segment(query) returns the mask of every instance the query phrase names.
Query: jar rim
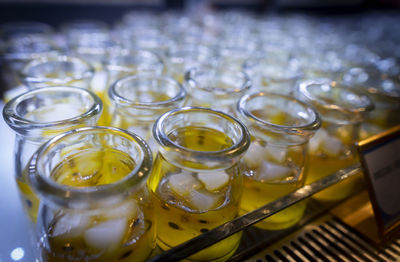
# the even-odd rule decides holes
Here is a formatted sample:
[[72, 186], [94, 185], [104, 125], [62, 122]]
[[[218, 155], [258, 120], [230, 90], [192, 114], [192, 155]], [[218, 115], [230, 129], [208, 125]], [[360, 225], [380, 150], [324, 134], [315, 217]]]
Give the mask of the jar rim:
[[[318, 112], [315, 108], [310, 105], [303, 102], [293, 97], [271, 92], [259, 92], [251, 94], [247, 94], [241, 97], [238, 102], [236, 109], [240, 116], [248, 118], [252, 122], [261, 127], [265, 127], [273, 130], [277, 132], [287, 132], [285, 133], [304, 135], [304, 131], [316, 131], [321, 125], [321, 120], [320, 116]], [[278, 98], [278, 97], [299, 105], [303, 107], [312, 118], [312, 119], [305, 124], [297, 125], [281, 125], [272, 123], [260, 118], [256, 116], [247, 109], [247, 106], [253, 98], [254, 99], [258, 97], [273, 98]]]
[[[243, 71], [235, 70], [231, 68], [223, 68], [223, 71], [239, 77], [243, 80], [239, 88], [230, 88], [230, 89], [210, 87], [208, 84], [204, 86], [200, 84], [196, 78], [197, 73], [201, 73], [201, 74], [210, 72], [211, 71], [201, 67], [192, 67], [185, 73], [184, 78], [185, 80], [191, 88], [197, 88], [208, 92], [228, 94], [238, 94], [243, 93], [251, 88], [252, 82], [247, 74]], [[212, 65], [213, 70], [219, 68]], [[211, 64], [206, 64], [209, 65]]]
[[[141, 108], [156, 107], [167, 107], [172, 105], [177, 102], [184, 100], [187, 96], [187, 92], [185, 88], [177, 81], [171, 77], [146, 74], [137, 74], [133, 75], [129, 75], [119, 79], [109, 88], [108, 93], [109, 97], [115, 102], [119, 105], [124, 106], [129, 106]], [[131, 100], [124, 97], [119, 94], [116, 89], [121, 85], [128, 83], [132, 81], [148, 80], [152, 80], [152, 79], [169, 83], [169, 84], [177, 86], [178, 90], [176, 95], [167, 100], [148, 102], [144, 102]]]
[[[7, 103], [4, 107], [3, 112], [3, 116], [8, 125], [17, 131], [21, 129], [41, 129], [43, 128], [63, 126], [69, 123], [76, 123], [80, 122], [85, 119], [93, 117], [101, 112], [103, 105], [101, 99], [91, 91], [87, 89], [77, 87], [65, 86], [54, 86], [50, 87], [43, 87], [30, 90], [14, 98]], [[41, 122], [27, 119], [21, 116], [17, 112], [17, 107], [24, 101], [37, 95], [48, 93], [54, 93], [57, 92], [66, 92], [71, 94], [83, 94], [86, 96], [91, 98], [94, 104], [87, 110], [83, 113], [78, 115], [71, 118], [64, 119], [52, 121]]]
[[[153, 135], [156, 141], [163, 147], [168, 147], [172, 148], [177, 152], [188, 155], [192, 159], [197, 158], [206, 159], [210, 159], [215, 161], [216, 157], [221, 156], [231, 156], [232, 158], [240, 155], [246, 151], [250, 144], [250, 136], [246, 127], [246, 126], [237, 119], [236, 118], [221, 111], [218, 111], [210, 108], [198, 107], [193, 107], [189, 106], [175, 109], [165, 113], [159, 117], [156, 121], [153, 126]], [[240, 138], [233, 145], [228, 148], [222, 150], [216, 151], [201, 151], [190, 149], [186, 147], [182, 146], [171, 140], [165, 132], [165, 125], [164, 123], [167, 119], [183, 113], [191, 113], [193, 112], [202, 112], [208, 114], [212, 114], [216, 116], [220, 117], [232, 123], [240, 132]]]
[[[60, 205], [87, 208], [84, 206], [80, 206], [78, 202], [84, 200], [99, 201], [104, 200], [117, 195], [122, 195], [129, 191], [136, 190], [148, 176], [152, 168], [152, 155], [151, 150], [146, 142], [136, 134], [123, 129], [113, 127], [91, 126], [71, 130], [56, 136], [45, 143], [36, 151], [29, 164], [29, 174], [28, 176], [30, 183], [38, 194], [47, 197], [51, 197], [53, 202]], [[79, 187], [67, 186], [56, 182], [49, 177], [45, 175], [42, 161], [45, 154], [58, 145], [58, 143], [71, 136], [86, 134], [89, 135], [96, 132], [106, 132], [125, 137], [135, 143], [142, 151], [140, 160], [132, 170], [124, 177], [114, 183], [96, 186], [86, 187]]]
[[[272, 74], [267, 74], [261, 73], [261, 76], [263, 76], [274, 81], [291, 81], [301, 79], [304, 75], [304, 74], [300, 67], [296, 67], [292, 65], [290, 65], [290, 61], [280, 61], [276, 58], [274, 59], [273, 60], [273, 65], [274, 67], [278, 64], [280, 68], [284, 72], [283, 76], [279, 76]], [[264, 62], [268, 63], [268, 58], [262, 57], [258, 57], [254, 58], [249, 58], [244, 61], [242, 65], [242, 67], [243, 71], [248, 72], [251, 70], [260, 66], [260, 63]], [[255, 74], [259, 74], [257, 71]]]
[[[144, 49], [130, 49], [115, 47], [116, 48], [111, 48], [108, 52], [107, 56], [113, 58], [111, 59], [116, 60], [116, 58], [127, 57], [135, 57], [135, 56], [155, 59], [155, 63], [160, 64], [163, 70], [165, 66], [163, 59], [156, 53], [152, 51]], [[132, 68], [123, 63], [113, 63], [112, 60], [108, 59], [107, 60], [103, 62], [105, 63], [105, 68], [112, 71], [128, 72], [132, 72]]]
[[[94, 67], [88, 62], [78, 57], [66, 55], [45, 55], [45, 56], [35, 59], [27, 63], [20, 72], [20, 76], [24, 81], [34, 83], [53, 82], [56, 84], [61, 85], [65, 84], [71, 81], [81, 80], [93, 76], [95, 71]], [[42, 76], [38, 76], [30, 74], [29, 71], [31, 68], [51, 62], [68, 63], [85, 65], [85, 69], [81, 71], [83, 72], [76, 73], [72, 76], [66, 76], [61, 79], [57, 77], [55, 78]]]
[[[296, 88], [296, 92], [302, 97], [304, 101], [313, 105], [318, 108], [322, 108], [328, 110], [337, 111], [346, 114], [357, 114], [364, 113], [370, 111], [374, 109], [374, 104], [368, 96], [360, 94], [346, 87], [341, 85], [337, 82], [326, 78], [320, 78], [318, 79], [314, 79], [304, 80], [299, 83]], [[313, 85], [319, 86], [321, 89], [324, 86], [329, 86], [329, 89], [333, 87], [339, 90], [339, 92], [345, 92], [351, 95], [352, 99], [356, 99], [360, 102], [356, 104], [352, 103], [353, 106], [346, 106], [341, 103], [342, 105], [333, 102], [338, 102], [343, 101], [338, 99], [332, 102], [325, 99], [312, 93], [309, 88]]]

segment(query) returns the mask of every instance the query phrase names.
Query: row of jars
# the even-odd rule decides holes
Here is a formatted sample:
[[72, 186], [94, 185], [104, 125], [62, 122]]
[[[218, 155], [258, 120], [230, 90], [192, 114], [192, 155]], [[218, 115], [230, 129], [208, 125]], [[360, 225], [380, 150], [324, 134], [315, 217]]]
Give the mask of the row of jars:
[[[110, 90], [123, 86], [129, 95], [138, 94], [138, 97], [151, 98], [152, 88], [165, 81], [169, 84], [157, 89], [176, 94], [172, 99], [157, 101], [156, 108], [165, 112], [152, 124], [157, 111], [151, 110], [152, 102], [133, 105], [131, 100], [118, 95], [123, 108], [114, 108], [115, 112], [126, 110], [112, 115], [120, 129], [112, 127], [81, 127], [96, 125], [102, 110], [102, 101], [92, 92], [82, 88], [53, 86], [33, 89], [9, 101], [4, 108], [5, 121], [16, 131], [16, 179], [23, 204], [38, 236], [38, 246], [42, 261], [68, 261], [81, 260], [106, 261], [143, 260], [148, 257], [156, 242], [163, 251], [287, 194], [316, 179], [356, 162], [353, 144], [357, 134], [357, 126], [373, 104], [368, 98], [324, 81], [303, 81], [298, 87], [301, 98], [321, 107], [320, 111], [324, 120], [322, 129], [319, 115], [312, 106], [292, 97], [274, 93], [260, 92], [245, 94], [239, 99], [233, 112], [196, 107], [180, 107], [167, 111], [162, 105], [172, 103], [178, 96], [183, 102], [187, 91], [176, 81], [165, 76], [138, 75], [123, 77]], [[301, 219], [306, 203], [300, 203], [284, 210], [258, 224], [260, 228], [274, 230], [290, 227]], [[240, 239], [239, 233], [193, 256], [197, 260], [225, 260], [236, 250]], [[339, 185], [322, 194], [320, 199], [331, 200], [346, 197], [357, 184], [346, 180], [344, 185]], [[125, 84], [130, 81], [139, 79], [146, 85]], [[148, 133], [149, 126], [153, 126], [152, 133]], [[139, 121], [147, 127], [137, 125]], [[316, 133], [313, 140], [307, 141]]]
[[[194, 64], [182, 58], [175, 61], [182, 66], [175, 72], [162, 54], [145, 49], [110, 48], [103, 63], [86, 62], [84, 56], [52, 55], [30, 61], [18, 73], [30, 90], [8, 102], [3, 113], [6, 121], [16, 132], [16, 177], [25, 209], [34, 225], [40, 259], [44, 261], [139, 261], [147, 259], [156, 244], [165, 250], [280, 197], [304, 185], [358, 161], [353, 146], [359, 135], [358, 128], [373, 107], [370, 98], [355, 91], [365, 91], [388, 99], [383, 87], [378, 84], [370, 86], [355, 84], [349, 81], [365, 77], [365, 67], [352, 69], [360, 72], [340, 74], [345, 81], [311, 78], [303, 80], [299, 68], [294, 61], [269, 60], [263, 57], [243, 60], [239, 67], [234, 59], [223, 62], [207, 59]], [[292, 226], [302, 217], [306, 203], [299, 203], [257, 224], [260, 228], [274, 230]], [[239, 233], [191, 257], [195, 260], [224, 261], [234, 253], [239, 243]], [[386, 128], [395, 119], [398, 103], [394, 102], [390, 107], [377, 107], [379, 115], [370, 117], [370, 125]], [[323, 192], [316, 197], [322, 200], [335, 200], [345, 198], [360, 181], [349, 181]], [[396, 81], [387, 76], [390, 84]], [[85, 127], [99, 125], [113, 127]]]

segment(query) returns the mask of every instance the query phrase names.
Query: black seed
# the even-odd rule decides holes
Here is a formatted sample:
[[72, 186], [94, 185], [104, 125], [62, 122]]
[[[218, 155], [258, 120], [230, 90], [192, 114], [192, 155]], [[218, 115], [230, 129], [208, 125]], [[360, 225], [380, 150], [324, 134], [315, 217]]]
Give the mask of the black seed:
[[189, 220], [189, 218], [188, 217], [183, 215], [181, 218], [181, 221], [184, 222], [188, 222]]
[[75, 166], [75, 163], [73, 159], [69, 159], [71, 160], [68, 160], [68, 164], [71, 168]]
[[209, 231], [207, 228], [204, 228], [200, 229], [201, 234], [202, 233], [205, 233]]
[[118, 259], [121, 260], [129, 256], [133, 251], [134, 250], [130, 250], [126, 252]]
[[32, 203], [28, 198], [26, 201], [27, 206], [30, 208], [32, 207]]
[[178, 230], [182, 230], [180, 226], [172, 222], [168, 222], [168, 225], [172, 228]]
[[199, 145], [203, 145], [204, 143], [205, 138], [206, 137], [202, 136], [197, 137], [199, 138], [198, 143]]
[[146, 229], [145, 231], [149, 231], [152, 226], [152, 221], [147, 219], [145, 219], [145, 223]]
[[64, 246], [63, 245], [63, 250], [66, 252], [71, 252], [75, 249], [71, 246], [70, 245], [69, 243], [67, 244]]
[[208, 221], [206, 220], [199, 219], [198, 222], [204, 224], [208, 224]]
[[139, 225], [140, 223], [140, 219], [136, 219], [133, 223], [133, 225], [134, 227]]

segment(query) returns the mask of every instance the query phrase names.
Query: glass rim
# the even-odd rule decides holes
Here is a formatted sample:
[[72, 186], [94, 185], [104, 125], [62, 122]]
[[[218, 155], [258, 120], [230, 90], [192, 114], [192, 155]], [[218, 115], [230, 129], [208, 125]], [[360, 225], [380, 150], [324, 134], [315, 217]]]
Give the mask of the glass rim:
[[[239, 100], [237, 104], [236, 108], [240, 116], [249, 118], [253, 122], [260, 126], [270, 128], [278, 132], [286, 132], [292, 134], [302, 134], [301, 130], [314, 131], [321, 127], [321, 118], [317, 110], [312, 106], [297, 99], [293, 97], [276, 93], [268, 92], [258, 92], [256, 93], [243, 95]], [[306, 110], [308, 114], [312, 116], [312, 120], [305, 124], [299, 125], [280, 125], [269, 122], [262, 119], [256, 116], [247, 110], [247, 104], [253, 99], [258, 97], [264, 97], [268, 98], [273, 97], [279, 97], [285, 99], [290, 102], [295, 103], [301, 106]]]
[[[372, 81], [380, 81], [388, 79], [394, 80], [394, 77], [379, 71], [378, 69], [371, 67], [364, 67], [356, 66], [348, 69], [342, 76], [338, 83], [346, 87], [361, 87], [361, 88], [365, 87], [366, 92], [371, 95], [378, 95], [394, 99], [400, 99], [400, 92], [391, 92], [386, 90], [378, 83], [371, 82], [371, 78], [370, 77], [372, 73], [373, 79]], [[368, 73], [368, 80], [365, 82], [358, 83], [360, 82], [351, 83], [353, 82], [349, 83], [343, 80], [343, 75], [350, 72], [356, 70]], [[396, 81], [393, 81], [398, 90], [400, 87], [400, 83]], [[383, 77], [388, 77], [384, 79]], [[376, 76], [379, 75], [379, 78]]]
[[[300, 67], [293, 70], [288, 67], [289, 61], [285, 62], [276, 60], [275, 59], [274, 64], [278, 63], [282, 65], [282, 68], [284, 68], [285, 75], [287, 75], [287, 73], [290, 73], [288, 77], [282, 76], [283, 77], [278, 77], [271, 75], [266, 75], [262, 72], [261, 76], [264, 76], [269, 79], [273, 79], [275, 81], [288, 81], [301, 79], [304, 75], [304, 73]], [[259, 67], [260, 65], [260, 61], [266, 61], [269, 59], [267, 58], [258, 57], [256, 58], [249, 58], [245, 60], [242, 64], [242, 70], [246, 72], [247, 70], [251, 70], [255, 67]]]
[[[187, 96], [187, 92], [183, 85], [174, 79], [170, 77], [162, 75], [140, 74], [133, 75], [129, 75], [119, 79], [113, 84], [111, 86], [108, 91], [108, 94], [112, 101], [116, 102], [119, 105], [123, 106], [144, 107], [144, 108], [151, 107], [167, 107], [177, 102], [184, 100]], [[124, 97], [119, 94], [116, 90], [119, 86], [124, 84], [133, 80], [141, 80], [143, 79], [150, 80], [154, 79], [160, 81], [167, 82], [178, 87], [178, 91], [176, 95], [169, 99], [161, 101], [147, 102], [143, 102], [131, 100]]]
[[201, 68], [195, 67], [193, 67], [186, 71], [184, 75], [184, 79], [191, 87], [192, 85], [196, 88], [209, 92], [213, 92], [217, 91], [214, 89], [223, 90], [224, 95], [225, 94], [235, 94], [245, 92], [245, 91], [250, 89], [252, 85], [252, 82], [247, 74], [243, 71], [235, 70], [231, 68], [224, 68], [223, 71], [226, 72], [232, 73], [233, 75], [241, 77], [243, 79], [243, 83], [241, 84], [240, 88], [236, 88], [224, 89], [219, 88], [211, 87], [200, 85], [196, 78], [195, 74], [199, 73], [200, 72], [205, 73], [203, 72], [207, 73], [208, 70], [205, 69], [200, 67]]
[[[304, 97], [306, 101], [317, 107], [321, 107], [327, 110], [333, 110], [341, 112], [347, 114], [356, 114], [368, 112], [374, 109], [374, 105], [372, 101], [368, 96], [364, 95], [352, 90], [338, 82], [325, 78], [319, 78], [315, 79], [311, 79], [300, 81], [296, 87], [296, 91], [300, 93]], [[363, 105], [355, 107], [346, 107], [342, 106], [332, 103], [327, 102], [312, 94], [307, 88], [312, 85], [327, 85], [332, 86], [339, 89], [343, 92], [344, 91], [352, 94], [358, 97], [359, 100], [363, 100]]]
[[[140, 185], [143, 180], [147, 178], [151, 171], [152, 167], [152, 153], [147, 143], [137, 135], [129, 131], [120, 128], [99, 126], [91, 126], [89, 127], [84, 127], [68, 131], [62, 134], [57, 135], [45, 143], [36, 151], [29, 164], [29, 180], [37, 192], [45, 197], [51, 196], [58, 204], [68, 205], [73, 203], [73, 201], [92, 200], [96, 201], [123, 194], [127, 191], [135, 190], [138, 185]], [[96, 186], [82, 187], [76, 187], [64, 185], [56, 182], [46, 175], [41, 161], [46, 154], [66, 138], [77, 135], [85, 134], [89, 135], [98, 132], [105, 132], [124, 137], [129, 139], [139, 147], [142, 151], [140, 162], [136, 163], [136, 166], [124, 177], [114, 183]]]
[[[112, 54], [114, 59], [122, 57], [133, 57], [138, 56], [138, 57], [142, 56], [147, 58], [151, 57], [156, 59], [156, 63], [161, 65], [162, 69], [164, 69], [165, 65], [164, 61], [163, 60], [160, 55], [159, 55], [155, 52], [145, 49], [137, 48], [139, 49], [132, 49], [120, 48], [116, 47], [116, 48], [111, 47], [106, 56], [110, 57]], [[108, 59], [104, 61], [105, 67], [108, 70], [113, 71], [128, 72], [132, 72], [133, 70], [129, 66], [122, 64], [116, 63], [118, 64], [112, 63], [111, 64], [109, 59]]]
[[[173, 148], [174, 151], [179, 152], [190, 155], [194, 157], [199, 157], [205, 159], [211, 159], [215, 160], [215, 157], [223, 155], [226, 156], [231, 156], [233, 157], [241, 154], [246, 151], [250, 144], [250, 136], [247, 129], [245, 125], [236, 118], [221, 111], [216, 110], [209, 108], [188, 106], [175, 109], [165, 113], [158, 118], [155, 122], [153, 126], [153, 135], [156, 141], [163, 147], [168, 147]], [[222, 150], [214, 151], [200, 151], [187, 148], [176, 143], [169, 138], [168, 134], [165, 133], [165, 128], [164, 123], [167, 119], [183, 113], [191, 113], [194, 112], [203, 112], [203, 113], [215, 115], [224, 119], [235, 125], [237, 129], [239, 129], [241, 133], [241, 137], [238, 141], [228, 148]]]
[[[75, 56], [65, 55], [45, 55], [45, 56], [35, 59], [27, 63], [23, 68], [19, 74], [22, 79], [27, 82], [37, 83], [48, 82], [55, 82], [60, 85], [76, 80], [82, 80], [89, 77], [93, 76], [95, 72], [95, 69], [92, 64], [81, 58]], [[52, 78], [52, 77], [37, 76], [27, 73], [30, 68], [35, 67], [42, 64], [50, 63], [53, 62], [58, 62], [62, 63], [64, 62], [68, 62], [76, 64], [83, 64], [87, 69], [72, 76], [64, 77], [64, 79], [60, 79], [59, 77]]]
[[[101, 99], [95, 94], [90, 90], [78, 87], [66, 86], [52, 86], [50, 87], [44, 87], [33, 89], [19, 95], [11, 100], [4, 106], [3, 113], [3, 117], [9, 126], [17, 128], [35, 129], [39, 129], [51, 127], [61, 126], [65, 125], [69, 123], [79, 122], [83, 119], [90, 118], [98, 114], [102, 111], [103, 105]], [[16, 109], [20, 103], [39, 94], [53, 93], [55, 92], [66, 92], [72, 94], [84, 94], [89, 97], [93, 100], [93, 105], [87, 110], [83, 113], [73, 117], [65, 119], [53, 121], [47, 121], [43, 122], [30, 120], [23, 117], [19, 115], [16, 111]]]

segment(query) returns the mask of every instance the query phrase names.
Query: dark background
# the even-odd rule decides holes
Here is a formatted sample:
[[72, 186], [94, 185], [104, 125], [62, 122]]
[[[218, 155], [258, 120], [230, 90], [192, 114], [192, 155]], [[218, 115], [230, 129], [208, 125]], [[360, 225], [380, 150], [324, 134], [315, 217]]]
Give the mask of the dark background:
[[224, 10], [234, 8], [238, 8], [259, 13], [270, 13], [301, 12], [327, 15], [359, 13], [376, 9], [400, 12], [400, 0], [186, 0], [152, 0], [148, 1], [144, 0], [90, 0], [0, 0], [0, 24], [5, 22], [26, 20], [33, 20], [48, 23], [56, 26], [68, 20], [85, 18], [102, 20], [109, 23], [113, 23], [128, 11], [135, 10], [160, 11], [171, 10], [184, 10], [189, 9], [195, 5], [206, 5], [215, 10]]

